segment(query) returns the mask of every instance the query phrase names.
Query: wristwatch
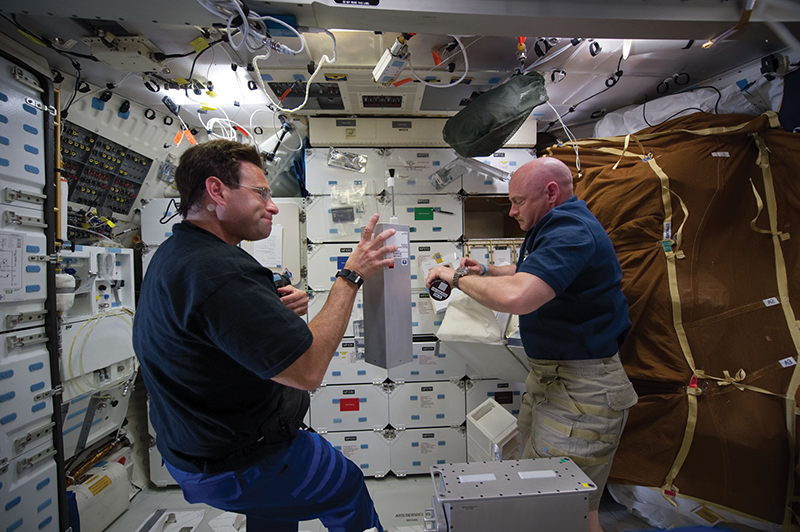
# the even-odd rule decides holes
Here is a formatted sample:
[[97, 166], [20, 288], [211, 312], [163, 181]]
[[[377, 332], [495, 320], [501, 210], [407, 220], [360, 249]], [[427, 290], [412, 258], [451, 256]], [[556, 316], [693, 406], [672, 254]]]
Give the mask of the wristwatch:
[[466, 268], [457, 268], [453, 276], [452, 287], [454, 288], [458, 288], [458, 282], [460, 278], [469, 275], [470, 271]]
[[358, 287], [361, 287], [363, 283], [363, 279], [361, 275], [354, 271], [347, 269], [341, 269], [336, 275], [336, 277], [343, 277], [348, 281], [354, 284]]

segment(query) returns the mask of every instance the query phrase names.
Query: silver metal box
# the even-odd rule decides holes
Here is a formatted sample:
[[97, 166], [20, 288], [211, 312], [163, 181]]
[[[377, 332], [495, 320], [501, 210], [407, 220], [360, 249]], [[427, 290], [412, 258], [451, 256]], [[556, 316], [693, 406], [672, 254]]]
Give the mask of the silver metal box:
[[594, 484], [570, 458], [543, 458], [543, 459], [437, 465], [431, 466], [435, 495], [432, 499], [433, 508], [425, 512], [426, 530], [437, 530], [441, 532], [484, 532], [488, 530], [524, 530], [532, 532], [585, 532], [587, 528], [588, 495], [597, 489]]
[[413, 353], [412, 336], [411, 282], [409, 227], [406, 225], [378, 223], [373, 231], [376, 235], [387, 229], [396, 229], [396, 234], [386, 241], [386, 245], [397, 245], [399, 249], [394, 252], [394, 264], [390, 267], [384, 268], [365, 281], [363, 287], [365, 361], [386, 369], [392, 368], [412, 361]]

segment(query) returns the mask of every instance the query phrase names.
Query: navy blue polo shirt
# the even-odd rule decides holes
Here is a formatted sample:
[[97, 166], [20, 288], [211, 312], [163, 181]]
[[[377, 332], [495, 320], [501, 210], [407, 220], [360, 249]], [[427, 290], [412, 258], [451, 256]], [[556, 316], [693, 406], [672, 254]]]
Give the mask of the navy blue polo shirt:
[[178, 468], [191, 471], [188, 460], [226, 455], [254, 441], [258, 428], [276, 408], [284, 387], [270, 379], [286, 369], [312, 345], [313, 337], [305, 321], [281, 303], [271, 272], [243, 250], [186, 221], [173, 226], [173, 235], [162, 244], [153, 256], [143, 281], [133, 328], [133, 342], [150, 399], [150, 417], [157, 436], [157, 445], [165, 459]]
[[520, 332], [527, 356], [533, 359], [568, 360], [605, 358], [615, 355], [630, 329], [627, 302], [620, 288], [622, 271], [610, 239], [602, 226], [582, 201], [573, 196], [563, 204], [550, 210], [526, 235], [517, 265], [517, 271], [533, 274], [548, 284], [555, 292], [555, 298], [530, 314], [520, 316]]

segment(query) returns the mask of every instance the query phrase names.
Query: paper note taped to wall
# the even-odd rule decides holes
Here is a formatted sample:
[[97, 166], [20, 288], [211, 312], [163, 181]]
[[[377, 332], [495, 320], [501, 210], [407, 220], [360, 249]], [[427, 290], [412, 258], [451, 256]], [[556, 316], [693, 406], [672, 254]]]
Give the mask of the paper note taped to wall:
[[281, 267], [283, 263], [282, 258], [282, 245], [283, 227], [278, 224], [272, 226], [270, 237], [254, 242], [254, 248], [253, 255], [259, 262], [262, 266], [269, 267]]

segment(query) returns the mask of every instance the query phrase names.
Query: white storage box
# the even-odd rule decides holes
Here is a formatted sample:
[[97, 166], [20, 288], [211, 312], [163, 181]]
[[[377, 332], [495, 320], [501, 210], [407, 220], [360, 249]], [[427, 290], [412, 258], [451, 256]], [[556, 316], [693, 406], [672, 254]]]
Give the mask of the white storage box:
[[425, 262], [434, 259], [437, 253], [442, 257], [455, 255], [460, 258], [462, 255], [462, 244], [455, 242], [411, 242], [411, 254], [410, 258], [412, 262], [411, 281], [411, 285], [412, 289], [425, 289], [425, 277], [421, 269], [421, 265]]
[[431, 183], [430, 176], [456, 158], [457, 154], [452, 148], [440, 148], [436, 149], [388, 149], [384, 159], [386, 169], [395, 169], [395, 192], [405, 194], [430, 194], [443, 192], [452, 194], [458, 192], [462, 186], [460, 178], [454, 180], [442, 191], [437, 190]]
[[384, 188], [385, 166], [380, 150], [369, 148], [342, 148], [337, 150], [345, 153], [363, 155], [366, 159], [364, 173], [327, 165], [329, 148], [310, 148], [305, 151], [306, 177], [306, 190], [313, 195], [330, 195], [330, 185], [343, 186], [351, 184], [359, 185], [368, 180], [374, 181], [376, 186], [375, 191], [379, 193]]
[[[306, 208], [306, 233], [309, 240], [313, 242], [359, 242], [362, 229], [368, 223], [372, 215], [379, 212], [377, 197], [374, 193], [361, 196], [354, 196], [348, 199], [342, 196], [335, 198], [330, 195], [307, 197], [308, 204]], [[382, 216], [380, 220], [389, 221], [389, 216]]]
[[392, 381], [401, 382], [442, 381], [442, 380], [461, 379], [466, 373], [466, 364], [460, 357], [449, 355], [440, 348], [439, 342], [426, 342], [413, 342], [413, 357], [411, 362], [389, 369], [388, 376]]
[[408, 429], [395, 431], [395, 437], [391, 443], [391, 469], [394, 474], [401, 477], [411, 474], [427, 474], [430, 470], [430, 466], [464, 461], [466, 456], [466, 439], [463, 427], [439, 427], [422, 429]]
[[416, 290], [412, 289], [412, 333], [416, 335], [435, 335], [442, 322], [444, 314], [437, 314], [433, 306], [429, 295], [426, 290]]
[[521, 447], [524, 443], [524, 438], [517, 428], [516, 418], [492, 399], [488, 399], [467, 414], [468, 456], [468, 461], [517, 460], [521, 454]]
[[365, 476], [371, 476], [382, 479], [388, 471], [390, 462], [390, 444], [385, 435], [385, 431], [354, 431], [350, 432], [328, 432], [321, 435], [330, 442], [333, 447], [342, 452], [344, 456], [359, 466]]
[[395, 385], [390, 397], [389, 406], [389, 423], [396, 428], [412, 428], [452, 426], [460, 426], [464, 421], [466, 416], [464, 397], [464, 390], [460, 382], [441, 381], [420, 383], [412, 382]]
[[[355, 337], [354, 326], [354, 321], [363, 321], [363, 305], [362, 292], [360, 289], [357, 293], [348, 324], [344, 334], [345, 338], [351, 338]], [[317, 315], [324, 305], [329, 294], [329, 290], [309, 293], [309, 304], [307, 318], [309, 322]]]
[[372, 384], [384, 382], [388, 376], [387, 370], [366, 362], [364, 358], [365, 354], [363, 346], [357, 349], [355, 339], [348, 338], [342, 340], [336, 353], [331, 360], [323, 380], [323, 385], [340, 385], [352, 383]]
[[[410, 229], [410, 238], [412, 242], [443, 240], [456, 241], [463, 235], [463, 206], [459, 196], [455, 194], [435, 194], [417, 195], [395, 194], [395, 210], [399, 224], [408, 225]], [[379, 205], [381, 220], [388, 221], [392, 215], [392, 203], [388, 201]]]
[[346, 262], [350, 255], [356, 247], [356, 243], [340, 244], [335, 243], [333, 244], [323, 244], [313, 245], [308, 252], [308, 285], [310, 289], [317, 291], [329, 291], [335, 279], [336, 274], [340, 269], [344, 268]]
[[519, 413], [523, 395], [525, 391], [525, 383], [516, 381], [507, 381], [495, 379], [471, 379], [466, 381], [466, 388], [467, 410], [469, 412], [473, 410], [483, 403], [486, 399], [492, 399], [512, 415], [516, 417]]
[[[485, 157], [476, 157], [475, 159], [480, 162], [486, 164], [503, 171], [510, 175], [524, 164], [535, 159], [535, 155], [529, 150], [523, 148], [501, 149], [489, 156]], [[502, 181], [485, 176], [473, 172], [464, 175], [462, 187], [467, 193], [474, 194], [497, 194], [508, 195], [508, 181]]]
[[324, 386], [314, 391], [311, 397], [310, 415], [311, 427], [319, 432], [370, 430], [382, 430], [389, 422], [388, 417], [388, 395], [383, 385], [358, 384], [339, 386]]

